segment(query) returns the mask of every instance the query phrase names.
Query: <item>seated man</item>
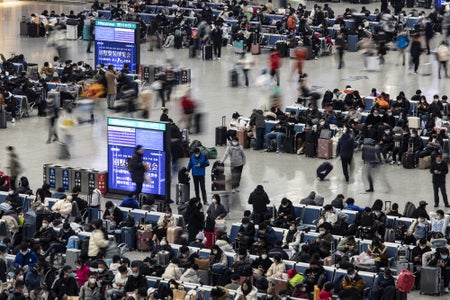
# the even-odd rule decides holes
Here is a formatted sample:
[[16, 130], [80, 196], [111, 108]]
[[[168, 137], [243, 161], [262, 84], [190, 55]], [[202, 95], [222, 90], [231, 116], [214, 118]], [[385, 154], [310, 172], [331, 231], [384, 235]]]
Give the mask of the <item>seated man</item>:
[[271, 146], [270, 148], [271, 143], [271, 139], [275, 139], [276, 141], [276, 152], [279, 153], [280, 151], [281, 146], [286, 135], [285, 130], [285, 128], [279, 123], [274, 126], [274, 127], [271, 132], [266, 134], [265, 137], [266, 148], [266, 152], [270, 152], [271, 150]]
[[306, 285], [306, 290], [308, 293], [314, 290], [314, 285], [322, 286], [321, 285], [325, 282], [326, 278], [326, 274], [324, 268], [320, 265], [318, 261], [314, 259], [312, 259], [309, 263], [309, 268], [305, 270], [305, 278], [303, 283]]
[[361, 295], [363, 295], [366, 284], [363, 278], [358, 274], [357, 273], [354, 268], [351, 267], [347, 269], [347, 274], [344, 278], [342, 282], [342, 286], [343, 290], [351, 289], [354, 288], [359, 291]]
[[106, 201], [105, 207], [106, 209], [104, 214], [103, 215], [103, 219], [111, 221], [110, 228], [113, 229], [123, 221], [123, 215], [121, 210], [117, 207], [116, 207], [112, 201], [108, 201], [107, 203]]
[[441, 273], [444, 279], [444, 293], [449, 293], [449, 288], [448, 288], [450, 281], [450, 267], [449, 250], [446, 248], [439, 248], [434, 255], [434, 256], [431, 261], [430, 260], [429, 266], [440, 267], [441, 269]]
[[51, 242], [55, 241], [56, 239], [56, 235], [54, 229], [51, 227], [49, 227], [49, 219], [47, 218], [43, 218], [41, 228], [34, 235], [34, 242], [39, 243], [45, 251], [46, 250], [47, 250]]

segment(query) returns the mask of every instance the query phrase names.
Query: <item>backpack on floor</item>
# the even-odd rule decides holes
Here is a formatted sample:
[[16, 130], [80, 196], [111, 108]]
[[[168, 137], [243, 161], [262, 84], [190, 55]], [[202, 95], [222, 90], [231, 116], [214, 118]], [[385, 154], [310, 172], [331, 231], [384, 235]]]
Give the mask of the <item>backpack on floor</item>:
[[408, 293], [413, 289], [415, 282], [415, 278], [414, 274], [410, 271], [406, 269], [403, 269], [398, 276], [396, 286], [399, 292]]

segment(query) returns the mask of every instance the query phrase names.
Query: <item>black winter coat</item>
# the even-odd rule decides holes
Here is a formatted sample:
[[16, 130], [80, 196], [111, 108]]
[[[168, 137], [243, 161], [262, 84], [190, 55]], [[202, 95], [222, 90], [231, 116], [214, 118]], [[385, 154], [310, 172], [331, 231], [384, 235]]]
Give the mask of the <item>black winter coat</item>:
[[270, 202], [269, 198], [267, 194], [264, 190], [263, 188], [259, 188], [257, 187], [250, 195], [249, 197], [248, 204], [251, 204], [253, 207], [253, 212], [258, 213], [263, 213], [267, 212], [267, 206]]
[[132, 181], [136, 183], [140, 183], [144, 181], [145, 168], [143, 164], [143, 155], [136, 153], [135, 153], [131, 158], [129, 162], [129, 166], [128, 166], [130, 170]]
[[349, 159], [350, 161], [353, 157], [355, 143], [353, 138], [348, 133], [344, 133], [341, 137], [338, 142], [337, 149], [336, 151], [339, 156], [344, 159]]

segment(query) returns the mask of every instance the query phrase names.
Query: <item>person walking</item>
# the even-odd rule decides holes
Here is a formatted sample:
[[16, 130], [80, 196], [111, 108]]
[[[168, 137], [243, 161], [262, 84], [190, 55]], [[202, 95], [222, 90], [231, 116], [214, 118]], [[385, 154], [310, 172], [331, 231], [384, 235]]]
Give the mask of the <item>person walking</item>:
[[375, 141], [375, 140], [368, 138], [364, 140], [364, 144], [362, 150], [362, 158], [366, 167], [367, 174], [367, 178], [369, 185], [369, 189], [366, 190], [366, 192], [374, 192], [373, 179], [373, 171], [372, 169], [376, 168], [381, 161], [380, 149], [376, 146]]
[[16, 180], [18, 176], [21, 172], [22, 168], [17, 155], [13, 146], [7, 146], [6, 149], [8, 153], [8, 167], [10, 175], [10, 190], [16, 191]]
[[416, 74], [419, 66], [420, 60], [420, 56], [422, 52], [420, 37], [420, 35], [415, 35], [411, 44], [410, 49], [411, 60], [411, 64], [410, 68], [414, 67], [413, 68], [413, 73]]
[[255, 127], [256, 133], [255, 137], [256, 139], [256, 146], [253, 150], [262, 150], [263, 148], [264, 139], [265, 131], [265, 119], [263, 111], [260, 109], [254, 109], [250, 118], [250, 122], [249, 123], [250, 125]]
[[250, 194], [248, 202], [248, 204], [252, 205], [253, 209], [254, 217], [254, 223], [257, 224], [264, 222], [265, 216], [268, 210], [267, 209], [267, 205], [270, 204], [270, 200], [262, 185], [257, 185], [257, 186], [254, 191]]
[[[407, 47], [409, 46], [409, 42], [408, 35], [407, 31], [401, 26], [399, 30], [399, 32], [397, 36], [396, 43], [398, 50], [398, 56], [401, 57], [403, 66], [405, 65], [406, 51]], [[397, 65], [399, 64], [398, 62]]]
[[336, 38], [335, 43], [335, 47], [337, 51], [339, 60], [338, 69], [340, 69], [344, 66], [343, 59], [344, 51], [346, 42], [343, 33], [339, 33]]
[[441, 44], [437, 47], [436, 56], [437, 54], [438, 68], [438, 79], [441, 79], [441, 68], [443, 68], [445, 72], [445, 77], [448, 77], [447, 67], [447, 63], [450, 55], [450, 50], [449, 50], [447, 42], [445, 40], [441, 42]]
[[276, 76], [276, 82], [278, 87], [280, 84], [280, 70], [282, 62], [282, 59], [278, 50], [272, 48], [269, 58], [270, 71], [270, 75], [273, 81], [274, 76], [275, 78]]
[[60, 159], [70, 159], [71, 156], [70, 151], [72, 145], [73, 135], [74, 135], [73, 128], [79, 123], [73, 113], [72, 109], [69, 105], [63, 112], [61, 116], [58, 120], [58, 126], [59, 134], [62, 138], [61, 148]]
[[128, 159], [128, 170], [130, 173], [132, 182], [134, 182], [136, 186], [135, 191], [135, 195], [137, 199], [142, 191], [143, 184], [145, 180], [145, 172], [149, 170], [149, 164], [143, 161], [144, 150], [141, 145], [136, 145], [134, 153], [132, 157]]
[[108, 65], [108, 69], [105, 73], [106, 85], [107, 97], [107, 101], [108, 109], [114, 109], [114, 102], [116, 97], [117, 91], [117, 80], [119, 76], [118, 72], [115, 70], [113, 65]]
[[244, 75], [245, 83], [245, 87], [248, 87], [249, 85], [249, 73], [254, 64], [254, 61], [252, 55], [251, 55], [246, 52], [242, 53], [241, 57], [238, 61], [238, 66], [239, 64], [242, 68]]
[[239, 143], [238, 138], [239, 137], [235, 136], [230, 143], [227, 148], [221, 162], [224, 163], [228, 157], [230, 157], [231, 177], [231, 187], [233, 192], [239, 192], [240, 183], [243, 167], [246, 162], [246, 156], [243, 147]]
[[338, 142], [336, 151], [338, 156], [341, 158], [342, 168], [346, 183], [347, 182], [348, 184], [349, 180], [348, 168], [351, 164], [352, 160], [355, 146], [355, 142], [352, 136], [352, 134], [351, 130], [347, 129], [346, 130], [340, 138]]
[[181, 121], [183, 122], [184, 126], [184, 128], [189, 130], [190, 131], [192, 123], [192, 116], [194, 115], [195, 111], [195, 104], [192, 99], [189, 91], [187, 91], [183, 97], [181, 99], [181, 105], [183, 112], [183, 117]]
[[95, 39], [95, 18], [90, 12], [87, 19], [87, 21], [89, 24], [89, 39], [86, 53], [92, 53], [91, 48], [92, 43]]
[[433, 162], [430, 169], [430, 173], [432, 174], [432, 179], [434, 194], [434, 200], [435, 204], [434, 207], [439, 207], [439, 188], [441, 191], [444, 203], [446, 208], [450, 207], [447, 196], [446, 189], [446, 176], [448, 172], [448, 167], [446, 163], [442, 161], [442, 157], [441, 154], [437, 154], [435, 158], [435, 162]]
[[207, 198], [205, 186], [205, 174], [206, 168], [211, 164], [205, 155], [198, 147], [194, 149], [194, 153], [191, 156], [188, 164], [186, 173], [189, 173], [192, 169], [192, 174], [194, 181], [195, 194], [197, 199], [201, 199], [200, 196], [200, 188], [204, 205], [208, 204], [207, 203]]
[[49, 125], [49, 129], [47, 142], [45, 143], [50, 144], [52, 141], [52, 135], [53, 137], [53, 141], [58, 141], [58, 137], [57, 133], [56, 126], [55, 127], [58, 118], [59, 112], [59, 108], [56, 106], [55, 99], [54, 95], [50, 95], [47, 100], [46, 115], [48, 119]]

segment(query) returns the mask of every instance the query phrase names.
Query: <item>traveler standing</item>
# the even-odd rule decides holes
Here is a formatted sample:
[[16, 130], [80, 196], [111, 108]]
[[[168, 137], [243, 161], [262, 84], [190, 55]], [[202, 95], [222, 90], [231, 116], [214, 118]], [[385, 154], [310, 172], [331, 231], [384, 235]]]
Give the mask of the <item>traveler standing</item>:
[[222, 39], [223, 33], [222, 26], [219, 24], [215, 25], [213, 25], [213, 28], [211, 32], [211, 39], [213, 44], [213, 48], [214, 56], [215, 54], [217, 60], [220, 60], [221, 58], [221, 50], [223, 42], [223, 37]]
[[10, 175], [10, 190], [16, 191], [16, 180], [19, 174], [21, 173], [22, 169], [16, 151], [15, 153], [15, 149], [13, 146], [9, 146], [5, 149], [8, 151], [9, 160], [8, 158], [8, 167]]
[[437, 56], [438, 64], [438, 78], [441, 79], [441, 70], [442, 66], [445, 72], [445, 77], [448, 77], [447, 67], [447, 63], [450, 55], [450, 53], [447, 42], [446, 41], [442, 41], [440, 45], [438, 47], [436, 52]]
[[344, 65], [343, 60], [344, 51], [346, 42], [343, 33], [339, 33], [335, 41], [335, 47], [338, 53], [339, 62], [338, 69], [341, 69], [343, 66]]
[[108, 65], [108, 69], [105, 73], [106, 84], [107, 98], [108, 109], [113, 109], [114, 107], [114, 102], [116, 97], [117, 91], [117, 80], [119, 76], [113, 65]]
[[204, 153], [198, 148], [194, 148], [194, 152], [191, 156], [188, 164], [186, 173], [189, 173], [192, 169], [192, 174], [194, 181], [195, 194], [197, 199], [201, 199], [200, 196], [200, 188], [201, 190], [203, 202], [206, 206], [207, 202], [207, 198], [205, 186], [205, 173], [206, 167], [210, 165], [209, 161]]
[[248, 87], [249, 85], [249, 73], [254, 63], [252, 55], [251, 55], [246, 52], [242, 53], [241, 57], [238, 62], [239, 65], [241, 65], [244, 75], [245, 83], [245, 87]]
[[243, 148], [239, 143], [237, 136], [232, 139], [230, 146], [229, 144], [221, 161], [223, 164], [229, 156], [230, 157], [231, 177], [231, 187], [234, 192], [239, 192], [240, 181], [243, 168], [246, 162], [246, 156]]
[[264, 139], [265, 131], [265, 119], [263, 111], [259, 109], [254, 109], [252, 114], [250, 118], [250, 122], [249, 122], [251, 126], [255, 126], [256, 134], [255, 139], [256, 137], [256, 146], [253, 150], [262, 150], [263, 148]]
[[435, 158], [435, 162], [433, 162], [430, 169], [430, 173], [433, 174], [432, 179], [434, 194], [434, 200], [435, 204], [434, 207], [439, 207], [439, 188], [441, 191], [444, 203], [446, 208], [450, 207], [447, 196], [446, 189], [446, 175], [448, 172], [448, 168], [447, 164], [443, 162], [441, 154], [437, 154]]
[[257, 185], [257, 186], [254, 191], [250, 194], [248, 202], [248, 204], [252, 205], [253, 209], [254, 217], [254, 223], [257, 224], [264, 222], [265, 216], [267, 212], [267, 205], [270, 204], [270, 200], [262, 185]]
[[141, 145], [137, 145], [134, 152], [133, 156], [128, 160], [128, 169], [131, 175], [131, 180], [136, 184], [135, 193], [136, 199], [142, 191], [143, 183], [145, 179], [145, 173], [149, 168], [149, 164], [143, 161], [144, 150]]
[[420, 56], [422, 52], [420, 37], [420, 35], [415, 35], [413, 38], [413, 40], [410, 47], [411, 63], [412, 65], [409, 67], [411, 68], [413, 64], [413, 70], [414, 74], [417, 74], [417, 71], [419, 66], [420, 60]]
[[352, 132], [348, 129], [346, 129], [346, 130], [341, 137], [338, 142], [336, 152], [337, 152], [337, 156], [340, 156], [342, 165], [343, 173], [346, 181], [348, 184], [349, 180], [348, 167], [350, 166], [352, 161], [355, 145], [355, 144], [354, 140], [352, 136]]

